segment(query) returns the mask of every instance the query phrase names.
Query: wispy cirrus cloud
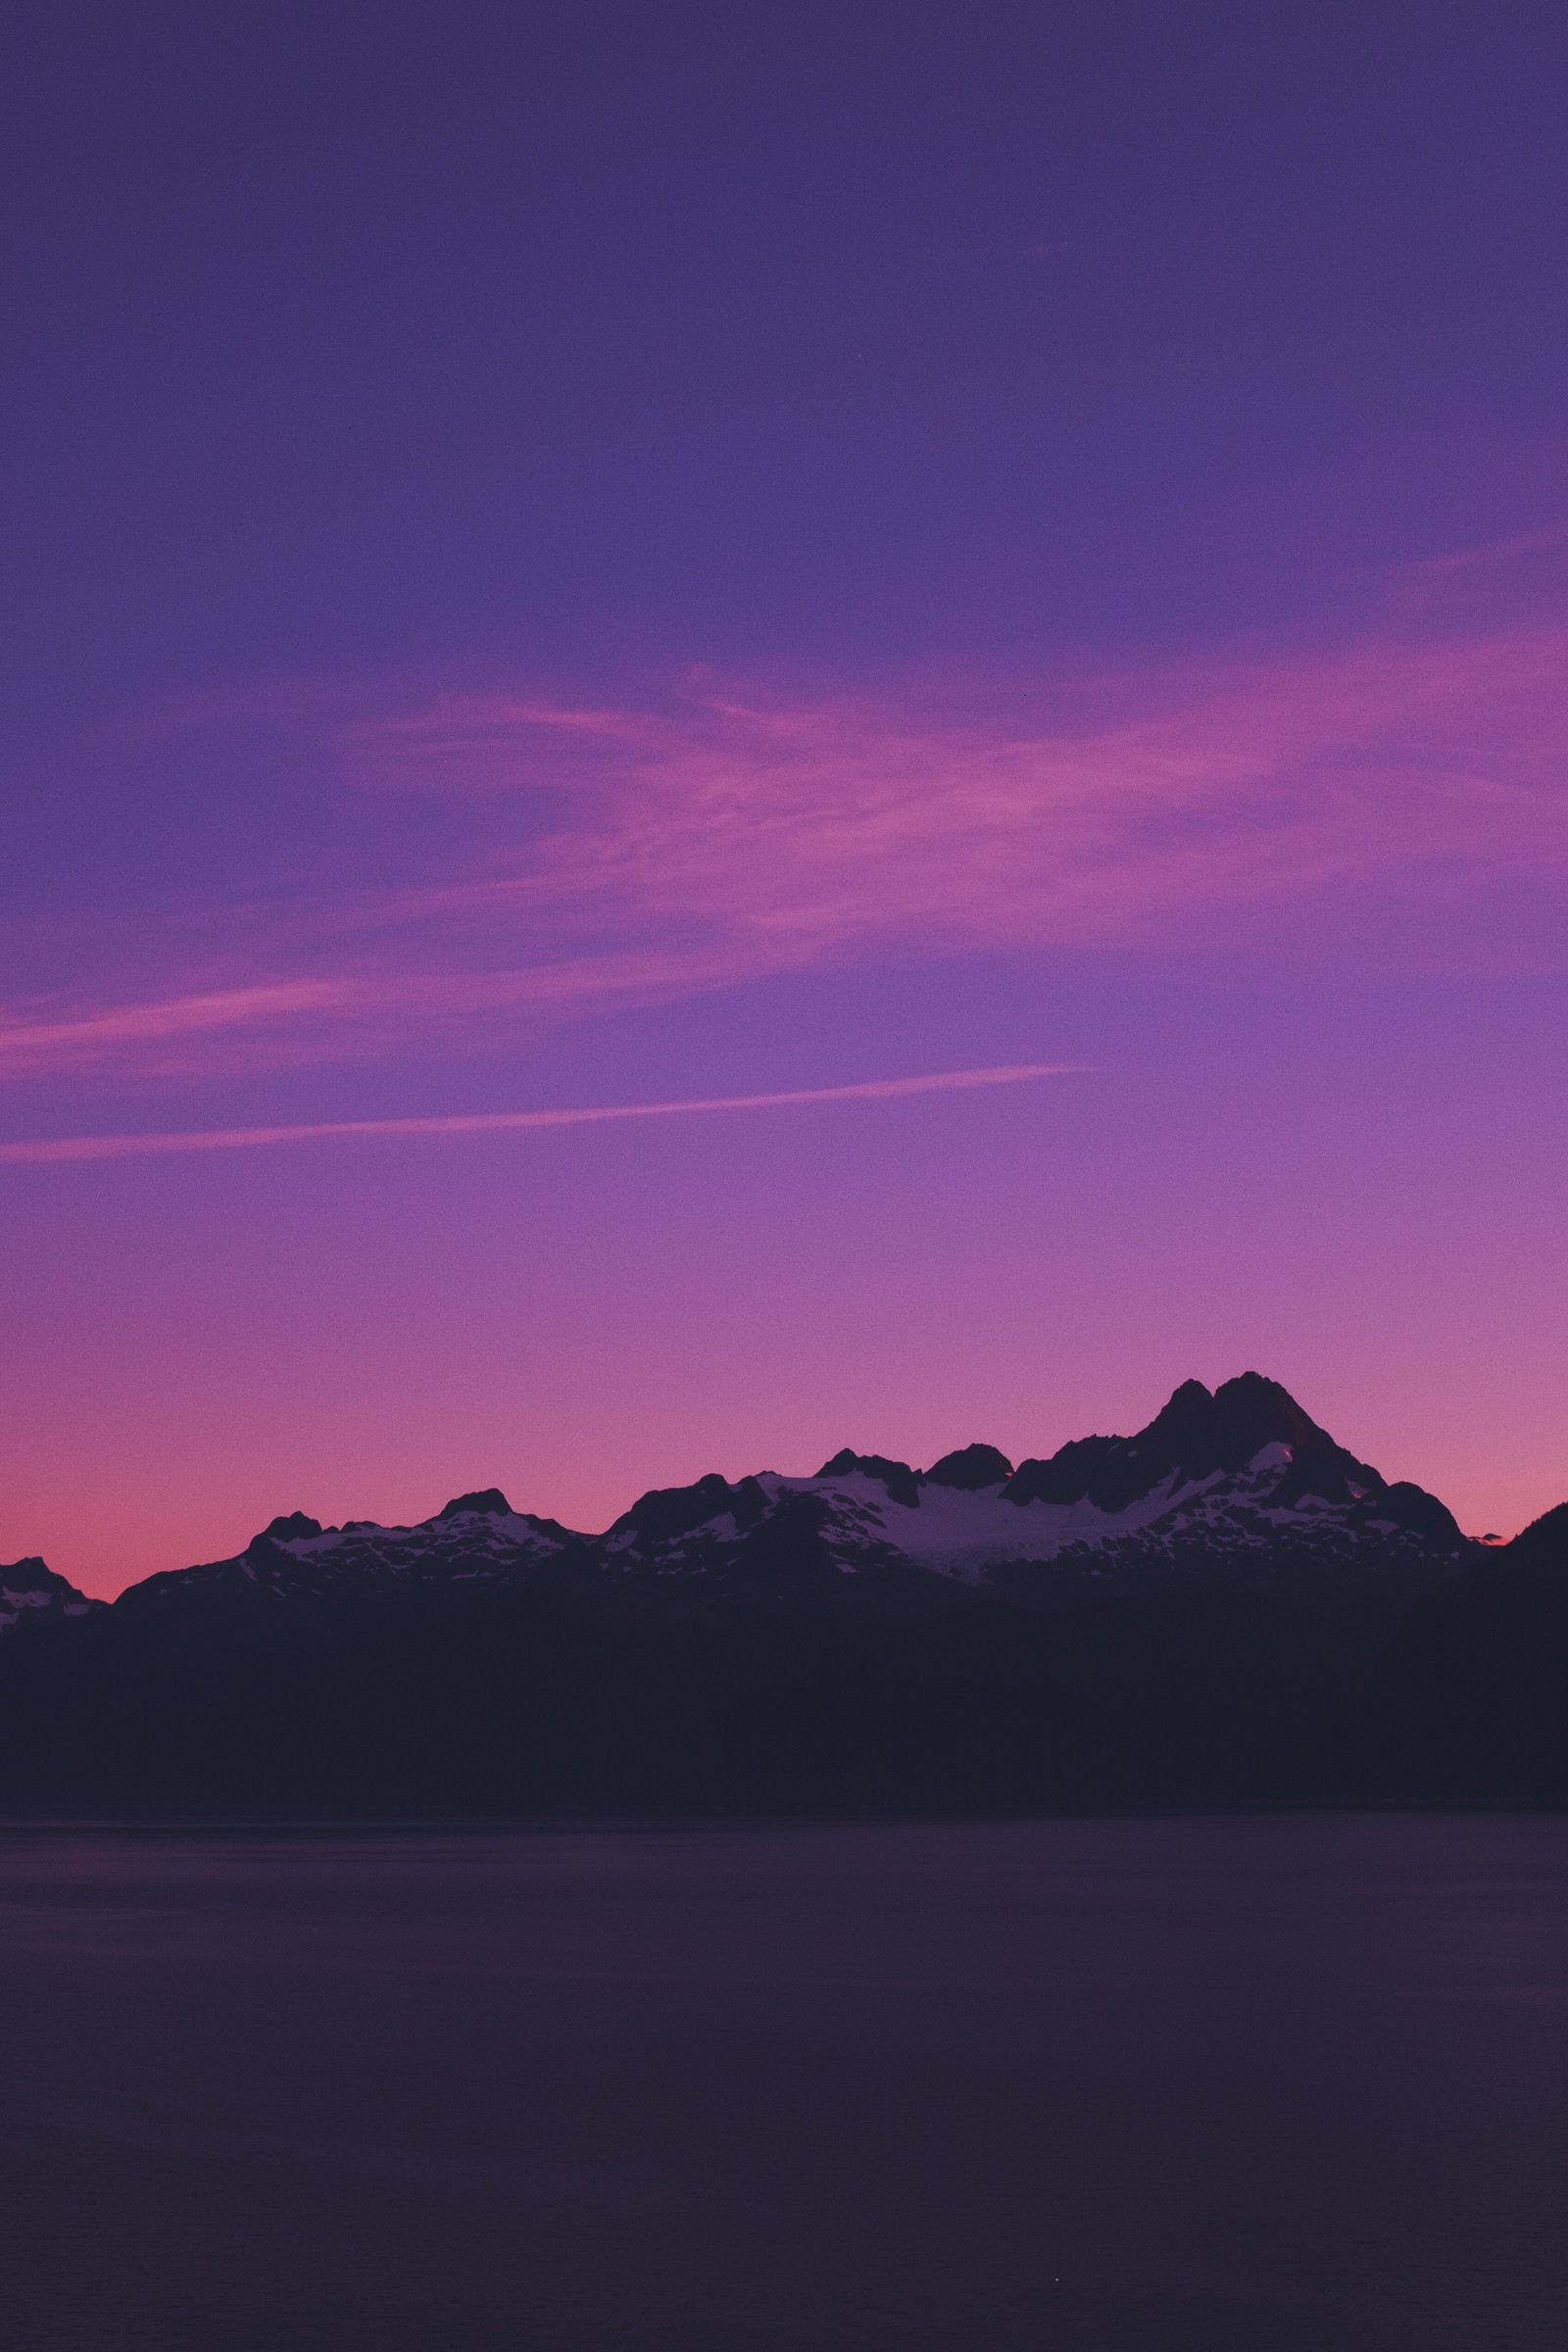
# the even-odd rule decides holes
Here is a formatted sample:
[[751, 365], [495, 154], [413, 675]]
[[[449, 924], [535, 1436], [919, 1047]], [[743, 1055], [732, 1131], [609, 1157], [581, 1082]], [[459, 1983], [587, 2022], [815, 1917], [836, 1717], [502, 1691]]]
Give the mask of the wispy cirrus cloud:
[[[266, 923], [145, 994], [115, 993], [112, 980], [0, 1017], [0, 1072], [87, 1064], [195, 1071], [489, 1040], [571, 1012], [868, 959], [984, 950], [1178, 947], [1273, 929], [1335, 938], [1350, 907], [1402, 900], [1450, 903], [1511, 877], [1555, 887], [1568, 878], [1568, 621], [1537, 617], [1489, 633], [1439, 628], [1428, 615], [1420, 631], [1344, 647], [1068, 677], [867, 692], [787, 692], [700, 677], [667, 697], [575, 702], [508, 690], [353, 695], [349, 715], [318, 691], [200, 714], [209, 723], [282, 726], [318, 763], [335, 846], [295, 905], [281, 880]], [[376, 879], [365, 881], [341, 847], [357, 831], [378, 846]], [[386, 845], [407, 850], [389, 880]]]
[[1084, 1073], [1082, 1065], [1027, 1064], [976, 1068], [905, 1078], [863, 1081], [838, 1086], [725, 1097], [470, 1114], [395, 1117], [177, 1132], [145, 1132], [27, 1139], [0, 1144], [0, 1164], [50, 1163], [241, 1150], [321, 1141], [472, 1137], [674, 1116], [900, 1100], [936, 1093], [963, 1092]]
[[461, 893], [466, 907], [510, 906], [543, 924], [634, 924], [641, 933], [684, 923], [767, 954], [833, 955], [894, 936], [921, 947], [1118, 944], [1227, 908], [1298, 898], [1324, 884], [1564, 861], [1568, 847], [1557, 749], [1568, 742], [1568, 627], [1479, 645], [1387, 648], [1336, 660], [1088, 682], [1078, 699], [1145, 706], [1054, 727], [1022, 698], [991, 688], [975, 710], [847, 697], [788, 701], [710, 688], [675, 715], [488, 697], [445, 698], [424, 713], [357, 732], [347, 748], [358, 768], [381, 780], [456, 792], [569, 789], [569, 814], [514, 868], [504, 857]]

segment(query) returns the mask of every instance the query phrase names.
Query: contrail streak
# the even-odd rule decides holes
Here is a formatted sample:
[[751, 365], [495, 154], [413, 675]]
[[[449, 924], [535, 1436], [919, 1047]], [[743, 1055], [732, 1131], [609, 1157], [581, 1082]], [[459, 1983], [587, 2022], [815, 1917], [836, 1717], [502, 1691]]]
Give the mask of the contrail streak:
[[1082, 1072], [1088, 1065], [1026, 1064], [955, 1071], [907, 1078], [866, 1081], [836, 1087], [658, 1102], [503, 1112], [326, 1122], [198, 1131], [29, 1139], [0, 1144], [0, 1163], [21, 1163], [97, 1159], [254, 1148], [326, 1139], [477, 1135], [653, 1117], [887, 1099], [1010, 1084]]

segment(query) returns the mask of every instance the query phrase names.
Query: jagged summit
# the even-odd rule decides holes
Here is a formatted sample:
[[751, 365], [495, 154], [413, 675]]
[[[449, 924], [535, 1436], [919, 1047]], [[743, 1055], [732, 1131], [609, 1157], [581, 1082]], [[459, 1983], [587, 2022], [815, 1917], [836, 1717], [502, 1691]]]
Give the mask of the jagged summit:
[[1225, 1382], [1211, 1394], [1196, 1379], [1181, 1384], [1137, 1443], [1170, 1447], [1176, 1459], [1200, 1476], [1212, 1468], [1239, 1470], [1265, 1446], [1282, 1443], [1294, 1447], [1334, 1445], [1325, 1431], [1318, 1426], [1281, 1384], [1250, 1370]]
[[860, 1475], [882, 1484], [896, 1502], [918, 1508], [922, 1489], [938, 1486], [974, 1494], [998, 1487], [1005, 1500], [1020, 1507], [1034, 1501], [1064, 1505], [1085, 1502], [1107, 1514], [1123, 1511], [1163, 1484], [1189, 1484], [1247, 1471], [1270, 1446], [1286, 1449], [1275, 1466], [1296, 1465], [1295, 1492], [1313, 1491], [1327, 1500], [1355, 1500], [1386, 1484], [1377, 1472], [1338, 1446], [1279, 1383], [1249, 1370], [1211, 1392], [1197, 1379], [1182, 1383], [1150, 1424], [1130, 1437], [1097, 1436], [1070, 1441], [1054, 1455], [1013, 1463], [998, 1448], [978, 1442], [949, 1453], [923, 1471], [885, 1457], [843, 1448], [815, 1473], [815, 1484]]
[[1027, 1459], [1016, 1466], [996, 1446], [976, 1442], [948, 1453], [921, 1472], [899, 1460], [843, 1447], [814, 1474], [818, 1484], [860, 1474], [885, 1486], [893, 1500], [917, 1508], [922, 1488], [939, 1486], [972, 1494], [999, 1487], [1010, 1503], [1089, 1501], [1102, 1511], [1120, 1511], [1180, 1471], [1184, 1483], [1242, 1472], [1269, 1446], [1285, 1446], [1292, 1460], [1348, 1493], [1348, 1481], [1361, 1493], [1384, 1484], [1378, 1474], [1340, 1447], [1279, 1383], [1249, 1370], [1211, 1392], [1197, 1379], [1182, 1383], [1148, 1427], [1130, 1437], [1096, 1436], [1070, 1442], [1050, 1457]]
[[1280, 1383], [1250, 1370], [1210, 1390], [1199, 1380], [1183, 1382], [1150, 1423], [1130, 1436], [1096, 1436], [1070, 1441], [1050, 1457], [1028, 1457], [1014, 1468], [997, 1447], [970, 1444], [922, 1471], [845, 1447], [810, 1480], [773, 1483], [842, 1493], [846, 1542], [885, 1543], [931, 1567], [982, 1580], [1018, 1562], [1073, 1562], [1097, 1577], [1139, 1563], [1298, 1552], [1368, 1557], [1380, 1547], [1457, 1558], [1467, 1543], [1441, 1501], [1410, 1485], [1394, 1484], [1335, 1441]]
[[1182, 1383], [1151, 1424], [1130, 1438], [1097, 1437], [1071, 1442], [1051, 1458], [1021, 1462], [1006, 1493], [1012, 1501], [1088, 1502], [1106, 1512], [1122, 1511], [1165, 1483], [1189, 1484], [1245, 1473], [1269, 1448], [1278, 1447], [1277, 1500], [1293, 1505], [1308, 1493], [1325, 1502], [1356, 1501], [1385, 1483], [1380, 1474], [1338, 1446], [1280, 1384], [1250, 1371], [1225, 1382], [1212, 1394], [1198, 1380]]

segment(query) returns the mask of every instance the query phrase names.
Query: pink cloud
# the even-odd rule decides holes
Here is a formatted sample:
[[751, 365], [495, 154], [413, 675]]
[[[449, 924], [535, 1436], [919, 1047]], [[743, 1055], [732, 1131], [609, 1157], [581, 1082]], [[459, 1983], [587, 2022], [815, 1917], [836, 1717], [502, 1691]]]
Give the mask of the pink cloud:
[[322, 722], [323, 698], [290, 691], [272, 718], [315, 740], [348, 797], [347, 831], [409, 846], [404, 880], [276, 895], [270, 926], [211, 950], [199, 981], [171, 969], [163, 989], [24, 1007], [0, 1020], [0, 1072], [81, 1063], [189, 1070], [394, 1051], [416, 1038], [456, 1042], [607, 1004], [688, 994], [764, 976], [874, 958], [984, 950], [1173, 947], [1286, 930], [1332, 940], [1351, 907], [1398, 897], [1448, 904], [1508, 878], [1557, 886], [1568, 873], [1568, 624], [1550, 618], [1489, 634], [1429, 633], [1299, 656], [1194, 662], [1133, 672], [878, 694], [766, 692], [702, 676], [671, 701], [583, 705], [502, 691], [432, 694], [421, 708]]
[[522, 791], [564, 783], [575, 796], [566, 823], [530, 846], [526, 861], [465, 884], [453, 905], [511, 906], [550, 926], [603, 920], [645, 934], [682, 921], [748, 947], [754, 959], [832, 956], [890, 939], [924, 948], [1118, 944], [1228, 908], [1298, 899], [1321, 885], [1561, 867], [1568, 857], [1568, 811], [1554, 761], [1568, 716], [1568, 630], [1552, 627], [1487, 644], [1390, 649], [1305, 663], [1090, 682], [1076, 697], [1122, 708], [1074, 726], [1042, 724], [1015, 696], [975, 711], [850, 697], [789, 700], [709, 690], [678, 712], [599, 711], [498, 697], [445, 698], [423, 716], [354, 734], [349, 757], [378, 780], [438, 789]]

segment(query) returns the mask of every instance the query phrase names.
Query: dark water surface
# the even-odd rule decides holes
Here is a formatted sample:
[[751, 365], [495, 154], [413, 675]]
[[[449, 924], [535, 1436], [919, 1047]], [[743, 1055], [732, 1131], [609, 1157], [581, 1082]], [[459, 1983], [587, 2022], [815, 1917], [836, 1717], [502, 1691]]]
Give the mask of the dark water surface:
[[203, 2347], [224, 2352], [491, 2347], [962, 2352], [1507, 2352], [1568, 2343], [1568, 1824], [1552, 1820], [1362, 1817], [627, 1834], [248, 1836], [0, 1832], [1, 2142], [5, 2338], [21, 2352]]

